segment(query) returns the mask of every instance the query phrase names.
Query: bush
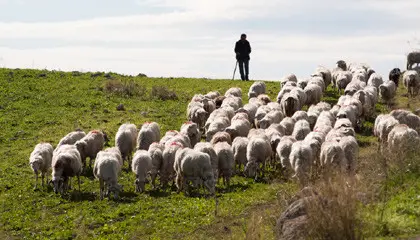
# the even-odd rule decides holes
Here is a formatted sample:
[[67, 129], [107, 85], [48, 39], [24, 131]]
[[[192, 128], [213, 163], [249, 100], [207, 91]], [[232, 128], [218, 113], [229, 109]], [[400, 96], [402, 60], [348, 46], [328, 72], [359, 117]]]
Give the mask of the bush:
[[157, 99], [165, 101], [168, 100], [174, 100], [178, 99], [178, 98], [175, 92], [171, 90], [168, 90], [166, 87], [162, 86], [153, 86], [152, 88], [151, 97]]
[[132, 80], [128, 81], [122, 81], [115, 79], [117, 80], [111, 80], [106, 82], [103, 88], [104, 92], [117, 95], [124, 97], [133, 97], [135, 96], [140, 97], [144, 97], [146, 92], [146, 88], [143, 86], [137, 83]]

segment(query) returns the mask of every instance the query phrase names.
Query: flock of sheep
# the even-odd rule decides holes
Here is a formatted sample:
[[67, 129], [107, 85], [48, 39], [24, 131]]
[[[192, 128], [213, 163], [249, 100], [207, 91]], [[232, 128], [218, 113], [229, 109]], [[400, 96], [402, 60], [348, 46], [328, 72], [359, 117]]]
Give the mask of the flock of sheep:
[[[238, 88], [229, 88], [223, 96], [218, 91], [194, 95], [187, 108], [188, 121], [183, 124], [179, 131], [173, 130], [169, 131], [161, 138], [159, 125], [155, 122], [145, 122], [138, 131], [136, 125], [129, 123], [121, 124], [115, 138], [115, 147], [104, 149], [105, 136], [100, 130], [94, 130], [87, 133], [79, 130], [70, 133], [60, 140], [55, 149], [48, 143], [41, 143], [36, 146], [30, 157], [30, 163], [37, 180], [40, 171], [43, 185], [45, 176], [52, 167], [52, 182], [55, 192], [66, 192], [69, 188], [69, 178], [76, 176], [80, 184], [80, 176], [88, 158], [94, 163], [93, 174], [100, 181], [100, 199], [113, 193], [116, 198], [122, 186], [118, 184], [118, 176], [125, 162], [135, 175], [135, 191], [140, 192], [145, 191], [145, 184], [150, 181], [153, 188], [157, 186], [156, 179], [159, 178], [161, 187], [166, 188], [171, 182], [180, 191], [205, 187], [211, 195], [215, 193], [215, 183], [222, 177], [224, 185], [229, 186], [231, 177], [242, 172], [247, 177], [257, 178], [264, 174], [267, 165], [279, 166], [286, 177], [296, 178], [302, 185], [306, 185], [312, 172], [321, 169], [323, 173], [340, 172], [353, 175], [357, 167], [359, 147], [355, 137], [355, 130], [360, 128], [364, 120], [375, 116], [375, 105], [381, 97], [386, 102], [391, 101], [395, 95], [401, 73], [400, 69], [392, 69], [386, 81], [366, 64], [347, 64], [340, 59], [335, 69], [330, 70], [324, 67], [318, 67], [312, 75], [305, 79], [297, 79], [294, 74], [284, 77], [280, 82], [282, 88], [274, 102], [266, 94], [265, 82], [254, 82], [248, 92], [248, 104], [242, 104], [242, 90]], [[382, 144], [384, 152], [414, 146], [419, 143], [420, 117], [408, 111], [402, 110], [394, 110], [390, 114], [378, 116], [375, 122], [374, 133]], [[410, 70], [403, 73], [403, 82], [411, 96], [417, 95], [420, 87], [420, 77], [416, 71]], [[344, 91], [334, 106], [321, 100], [327, 87], [331, 85], [340, 92]], [[308, 107], [307, 111], [302, 110], [304, 106]], [[205, 142], [200, 141], [205, 135]]]

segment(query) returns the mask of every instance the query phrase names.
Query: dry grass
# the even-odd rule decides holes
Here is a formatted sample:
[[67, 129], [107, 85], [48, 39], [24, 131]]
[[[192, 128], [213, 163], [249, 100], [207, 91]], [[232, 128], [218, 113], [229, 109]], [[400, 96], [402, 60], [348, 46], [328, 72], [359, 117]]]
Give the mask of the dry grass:
[[164, 86], [153, 86], [152, 89], [151, 93], [151, 97], [157, 99], [165, 101], [168, 100], [177, 100], [178, 98], [175, 92], [171, 90]]
[[110, 94], [114, 94], [123, 97], [144, 97], [146, 92], [146, 88], [138, 83], [132, 80], [128, 81], [123, 81], [116, 79], [114, 80], [110, 80], [105, 83], [103, 89], [106, 93]]

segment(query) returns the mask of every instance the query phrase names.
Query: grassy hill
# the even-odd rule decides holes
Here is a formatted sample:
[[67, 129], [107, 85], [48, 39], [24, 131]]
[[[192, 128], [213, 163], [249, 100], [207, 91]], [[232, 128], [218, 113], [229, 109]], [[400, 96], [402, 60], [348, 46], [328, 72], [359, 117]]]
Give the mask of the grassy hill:
[[[99, 184], [90, 171], [82, 177], [81, 192], [73, 191], [62, 197], [53, 193], [50, 187], [34, 190], [34, 177], [28, 163], [29, 156], [35, 145], [42, 141], [50, 142], [55, 146], [61, 137], [77, 128], [85, 130], [101, 129], [107, 133], [113, 146], [115, 133], [121, 123], [130, 122], [139, 126], [146, 121], [155, 121], [160, 124], [162, 133], [168, 130], [178, 129], [186, 119], [186, 106], [194, 94], [217, 90], [222, 93], [232, 86], [241, 87], [244, 94], [243, 101], [247, 102], [246, 94], [252, 82], [221, 80], [133, 77], [116, 74], [65, 72], [36, 70], [0, 69], [0, 168], [0, 238], [23, 239], [88, 239], [100, 237], [106, 239], [156, 239], [191, 238], [210, 239], [231, 238], [242, 239], [246, 237], [268, 239], [274, 238], [273, 228], [277, 217], [298, 188], [294, 182], [285, 182], [273, 171], [263, 183], [240, 177], [234, 177], [232, 186], [228, 189], [221, 185], [217, 186], [219, 205], [215, 216], [216, 206], [215, 199], [206, 197], [191, 197], [171, 191], [151, 190], [149, 185], [145, 194], [134, 194], [134, 173], [123, 171], [119, 180], [125, 187], [119, 201], [99, 200]], [[378, 180], [378, 196], [368, 204], [360, 207], [361, 218], [367, 220], [362, 232], [366, 237], [411, 235], [420, 233], [420, 172], [398, 174], [398, 179]], [[376, 165], [368, 164], [376, 154], [377, 144], [371, 133], [373, 123], [371, 118], [358, 135], [358, 140], [362, 147], [360, 155], [361, 167], [368, 166], [359, 174], [367, 178], [374, 173], [365, 170]], [[414, 109], [420, 107], [417, 100], [408, 102], [401, 88], [394, 108], [401, 107]], [[280, 88], [277, 82], [267, 82], [268, 95], [274, 100]], [[336, 102], [338, 96], [329, 88], [324, 100], [332, 103]], [[377, 108], [379, 112], [388, 110], [385, 106], [378, 104]], [[117, 111], [118, 104], [124, 104], [125, 111]], [[388, 186], [385, 198], [382, 190], [383, 186]]]

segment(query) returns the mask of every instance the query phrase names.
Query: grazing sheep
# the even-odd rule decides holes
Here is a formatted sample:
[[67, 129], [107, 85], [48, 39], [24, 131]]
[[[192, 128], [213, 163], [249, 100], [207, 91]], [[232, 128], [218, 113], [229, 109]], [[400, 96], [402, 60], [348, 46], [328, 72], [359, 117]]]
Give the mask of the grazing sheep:
[[131, 164], [130, 160], [131, 158], [132, 153], [135, 149], [136, 147], [137, 129], [135, 125], [133, 124], [125, 123], [120, 126], [116, 134], [115, 141], [115, 145], [119, 150], [121, 154], [122, 159], [124, 160], [128, 160], [128, 168], [130, 168]]
[[257, 95], [259, 96], [257, 97], [260, 102], [264, 104], [262, 105], [266, 105], [271, 102], [272, 102], [269, 96], [265, 94], [259, 94], [261, 95]]
[[301, 111], [297, 111], [293, 114], [292, 119], [296, 121], [296, 122], [300, 120], [304, 120], [308, 121], [309, 120], [307, 112], [303, 111], [299, 110]]
[[283, 168], [286, 172], [290, 172], [292, 169], [289, 158], [292, 145], [297, 141], [294, 137], [290, 136], [285, 136], [281, 138], [280, 141], [277, 146], [276, 151], [280, 159], [281, 164]]
[[301, 109], [301, 103], [298, 96], [296, 95], [291, 92], [285, 94], [280, 103], [282, 107], [283, 114], [288, 117], [290, 117], [297, 111]]
[[257, 108], [261, 106], [262, 105], [264, 105], [264, 103], [260, 101], [261, 100], [255, 97], [253, 97], [249, 99], [248, 102], [249, 104], [253, 104], [257, 106]]
[[259, 127], [262, 129], [266, 129], [272, 124], [276, 123], [280, 123], [283, 118], [283, 114], [279, 111], [275, 110], [267, 113], [264, 117], [264, 118], [259, 121]]
[[249, 142], [249, 139], [245, 137], [236, 137], [232, 143], [232, 149], [234, 157], [235, 166], [234, 168], [235, 172], [236, 172], [241, 169], [241, 165], [246, 166], [247, 162], [248, 162], [247, 157], [247, 146]]
[[396, 94], [396, 86], [394, 82], [392, 81], [387, 81], [385, 82], [379, 86], [379, 94], [382, 99], [388, 104], [393, 100]]
[[225, 117], [219, 117], [215, 119], [214, 120], [209, 126], [209, 127], [206, 132], [206, 141], [209, 142], [210, 142], [215, 134], [219, 132], [224, 131], [228, 126], [229, 128], [230, 123], [229, 119]]
[[325, 91], [326, 87], [325, 83], [322, 77], [314, 76], [316, 77], [312, 77], [309, 81], [307, 87], [311, 85], [316, 85], [320, 87], [323, 93]]
[[374, 105], [376, 104], [378, 100], [378, 96], [379, 92], [378, 93], [378, 88], [377, 88], [373, 86], [366, 86], [364, 89], [364, 90], [368, 95], [371, 100], [372, 104]]
[[165, 135], [161, 138], [163, 139], [160, 139], [159, 143], [165, 145], [167, 141], [168, 141], [174, 136], [175, 136], [179, 134], [179, 132], [175, 130], [170, 130], [166, 132]]
[[[246, 111], [247, 115], [248, 115], [248, 119], [250, 123], [254, 123], [255, 116], [257, 112], [258, 106], [254, 104], [250, 103], [243, 105], [243, 110]], [[241, 109], [238, 109], [237, 112], [241, 111]]]
[[382, 76], [376, 73], [372, 73], [374, 74], [371, 74], [368, 80], [367, 85], [368, 86], [375, 86], [373, 87], [377, 88], [384, 82]]
[[297, 141], [295, 142], [294, 142], [291, 148], [289, 159], [290, 159], [291, 168], [293, 169], [295, 173], [294, 177], [298, 177], [297, 178], [302, 186], [303, 186], [307, 185], [309, 178], [309, 176], [313, 162], [313, 155], [311, 147], [306, 142], [302, 141]]
[[371, 98], [366, 91], [362, 90], [360, 90], [355, 93], [354, 92], [353, 98], [359, 100], [362, 106], [362, 113], [361, 115], [363, 118], [370, 117], [374, 114], [375, 108], [375, 104], [373, 103]]
[[218, 157], [213, 147], [210, 143], [206, 142], [200, 142], [195, 145], [194, 150], [208, 154], [210, 156], [210, 160], [214, 175], [214, 179], [218, 179]]
[[275, 102], [270, 102], [266, 105], [273, 111], [281, 111], [281, 105], [279, 103]]
[[299, 108], [302, 108], [306, 102], [307, 97], [305, 92], [303, 92], [305, 91], [299, 88], [295, 88], [289, 93], [296, 96], [297, 96], [299, 100], [300, 106], [299, 104]]
[[399, 68], [395, 68], [391, 70], [389, 74], [389, 80], [393, 81], [396, 85], [397, 89], [399, 85], [399, 79], [401, 75], [402, 74], [400, 69]]
[[312, 131], [307, 135], [303, 141], [305, 142], [311, 147], [313, 154], [314, 161], [315, 165], [319, 166], [319, 159], [321, 148], [322, 143], [325, 141], [325, 134], [321, 132], [316, 132]]
[[210, 142], [213, 146], [217, 144], [219, 142], [227, 142], [230, 146], [232, 143], [231, 135], [229, 133], [225, 132], [216, 132], [218, 133], [214, 134]]
[[417, 96], [419, 92], [420, 86], [420, 75], [414, 70], [409, 70], [403, 73], [403, 81], [404, 85], [407, 90], [407, 92], [408, 96], [413, 97]]
[[180, 133], [188, 136], [191, 144], [191, 147], [194, 147], [196, 143], [198, 143], [201, 139], [201, 134], [197, 124], [190, 121], [183, 123], [180, 130]]
[[170, 181], [174, 179], [175, 175], [174, 164], [175, 160], [175, 156], [178, 150], [183, 149], [184, 145], [179, 142], [175, 141], [168, 141], [166, 145], [162, 154], [162, 159], [163, 159], [161, 168], [160, 173], [160, 179], [161, 185], [165, 188]]
[[357, 126], [357, 111], [355, 107], [350, 105], [346, 105], [346, 106], [340, 108], [340, 109], [337, 115], [337, 119], [342, 118], [348, 118], [352, 123], [354, 128], [358, 127]]
[[309, 79], [307, 78], [303, 79], [299, 79], [296, 85], [302, 89], [305, 89], [307, 86], [309, 82]]
[[335, 77], [335, 81], [337, 89], [338, 92], [341, 93], [341, 90], [347, 89], [346, 88], [351, 81], [351, 76], [352, 76], [350, 72], [346, 71], [341, 71], [337, 73]]
[[198, 188], [202, 184], [208, 189], [209, 193], [213, 195], [215, 192], [215, 181], [209, 155], [192, 149], [184, 149], [177, 152], [176, 157], [176, 165], [173, 166], [176, 172], [176, 178], [175, 183], [179, 192], [185, 189], [188, 191], [189, 182], [191, 182], [194, 188]]
[[355, 172], [357, 165], [358, 158], [359, 148], [356, 138], [352, 136], [347, 136], [340, 138], [339, 144], [340, 146], [343, 150], [345, 157], [346, 161], [346, 165], [345, 168], [347, 172], [351, 174], [355, 174]]
[[121, 170], [121, 165], [117, 156], [112, 152], [101, 151], [97, 154], [97, 158], [94, 164], [93, 173], [95, 177], [99, 180], [100, 186], [100, 198], [103, 199], [104, 195], [109, 195], [110, 193], [114, 193], [114, 198], [118, 198], [118, 194], [122, 187], [118, 183], [118, 175]]
[[191, 108], [188, 108], [187, 113], [188, 121], [190, 121], [195, 123], [200, 127], [198, 128], [203, 129], [209, 114], [202, 106], [195, 106]]
[[286, 86], [282, 87], [277, 96], [277, 103], [281, 103], [281, 101], [285, 95], [286, 94], [290, 92], [295, 88], [297, 87], [294, 86]]
[[292, 119], [294, 118], [289, 117], [285, 117], [280, 123], [280, 124], [285, 130], [285, 135], [292, 135], [294, 128], [295, 122], [296, 121]]
[[322, 78], [324, 82], [326, 87], [327, 87], [331, 84], [332, 80], [332, 78], [331, 71], [328, 69], [322, 66], [320, 66], [316, 68], [314, 74], [310, 75], [313, 77], [318, 76]]
[[[46, 174], [51, 166], [52, 159], [54, 150], [51, 144], [49, 143], [40, 143], [35, 146], [34, 150], [30, 153], [29, 163], [35, 175], [35, 188], [37, 188], [38, 179], [38, 175], [40, 171], [41, 172], [42, 184], [43, 187], [44, 185], [44, 178]], [[48, 174], [47, 176], [47, 183], [48, 181]]]
[[157, 187], [156, 186], [155, 181], [158, 174], [159, 173], [163, 172], [163, 158], [164, 144], [159, 143], [157, 142], [153, 142], [149, 147], [148, 152], [152, 160], [152, 167], [150, 172], [151, 178], [151, 183], [153, 188]]
[[205, 97], [213, 100], [220, 96], [220, 93], [217, 91], [212, 91], [203, 96]]
[[242, 96], [242, 92], [241, 88], [235, 87], [231, 87], [233, 88], [230, 88], [226, 91], [224, 96], [226, 97], [231, 96], [237, 97], [241, 98]]
[[226, 119], [230, 125], [230, 119], [234, 116], [230, 117], [230, 115], [229, 110], [225, 108], [220, 108], [218, 109], [217, 109], [210, 114], [206, 122], [205, 123], [204, 128], [205, 132], [207, 132], [211, 124], [211, 123], [215, 121], [215, 119], [223, 117], [223, 118], [227, 118]]
[[284, 76], [280, 81], [281, 87], [282, 87], [288, 82], [293, 82], [297, 83], [298, 79], [297, 81], [297, 78], [295, 74], [291, 74]]
[[103, 151], [113, 154], [114, 154], [115, 158], [117, 158], [118, 162], [119, 162], [121, 169], [123, 165], [123, 161], [122, 156], [120, 150], [116, 147], [110, 147], [103, 150]]
[[306, 101], [306, 105], [310, 106], [310, 105], [319, 103], [320, 102], [323, 95], [323, 91], [320, 86], [313, 84], [309, 84], [304, 90], [305, 93], [307, 97]]
[[80, 154], [84, 167], [86, 166], [86, 158], [89, 157], [90, 159], [90, 168], [92, 164], [92, 162], [96, 157], [97, 153], [103, 149], [105, 140], [104, 138], [104, 134], [100, 131], [96, 130], [92, 130], [84, 137], [76, 142], [75, 145], [77, 148]]
[[248, 93], [248, 98], [257, 97], [262, 94], [265, 94], [266, 92], [266, 86], [264, 82], [258, 81], [259, 82], [254, 82], [250, 87]]
[[400, 124], [405, 124], [418, 132], [420, 132], [420, 117], [415, 114], [411, 112], [406, 110], [398, 109], [399, 110], [394, 110], [390, 112], [391, 117], [392, 116], [399, 121]]
[[80, 154], [76, 146], [74, 145], [69, 145], [65, 144], [60, 146], [56, 151], [54, 151], [51, 165], [52, 169], [52, 178], [51, 182], [53, 183], [54, 192], [57, 193], [59, 192], [64, 193], [69, 189], [69, 178], [76, 176], [78, 179], [79, 192], [80, 190], [80, 175], [82, 171], [82, 162]]
[[328, 174], [331, 170], [335, 169], [339, 171], [344, 171], [346, 168], [347, 164], [347, 160], [346, 160], [344, 151], [337, 140], [327, 141], [327, 140], [322, 144], [321, 149], [320, 162], [322, 167], [327, 169]]
[[236, 138], [237, 137], [246, 137], [251, 129], [251, 125], [246, 114], [242, 114], [237, 113], [233, 119], [232, 117], [231, 125], [225, 129], [225, 133], [226, 132], [231, 135], [230, 136], [232, 140]]
[[258, 128], [260, 127], [259, 124], [259, 123], [266, 115], [268, 113], [272, 110], [271, 109], [270, 107], [266, 105], [261, 105], [263, 106], [258, 107], [257, 111], [255, 115], [254, 121], [254, 125]]
[[[245, 167], [244, 171], [247, 177], [252, 177], [257, 178], [260, 172], [264, 175], [266, 161], [272, 154], [272, 149], [269, 141], [262, 137], [254, 137], [249, 140], [247, 148], [247, 157], [248, 161]], [[260, 168], [259, 164], [262, 164], [262, 169]]]
[[214, 145], [214, 149], [218, 158], [218, 169], [219, 177], [223, 177], [223, 183], [227, 186], [231, 185], [230, 184], [230, 179], [233, 174], [235, 162], [234, 161], [234, 155], [231, 146], [226, 142], [219, 142]]
[[405, 69], [410, 70], [413, 66], [415, 64], [420, 64], [420, 51], [412, 51], [414, 52], [410, 52], [407, 56], [407, 68]]
[[388, 151], [391, 156], [395, 156], [399, 159], [403, 159], [404, 157], [409, 155], [414, 152], [418, 152], [418, 148], [420, 141], [418, 133], [413, 129], [404, 124], [398, 124], [392, 129], [388, 136], [387, 143], [388, 141]]
[[376, 136], [381, 144], [387, 144], [388, 137], [389, 133], [393, 128], [395, 126], [399, 124], [398, 120], [389, 114], [379, 114], [375, 120], [374, 127], [374, 136]]
[[346, 95], [348, 95], [353, 96], [355, 92], [359, 91], [357, 90], [362, 90], [366, 87], [366, 83], [365, 82], [358, 79], [353, 79], [346, 87], [344, 93]]
[[242, 101], [243, 100], [239, 97], [231, 96], [227, 96], [223, 101], [221, 105], [221, 108], [228, 107], [226, 106], [232, 107], [234, 111], [235, 111], [242, 107], [243, 106]]
[[56, 149], [60, 146], [65, 144], [69, 144], [72, 145], [76, 143], [79, 140], [86, 136], [86, 134], [84, 131], [80, 130], [76, 130], [76, 131], [71, 132], [66, 135], [66, 136], [61, 139], [56, 147]]
[[138, 134], [137, 143], [137, 149], [141, 150], [145, 150], [147, 151], [150, 145], [154, 142], [158, 142], [160, 139], [160, 132], [159, 125], [155, 122], [145, 122], [142, 126]]
[[145, 185], [148, 172], [152, 169], [152, 159], [148, 151], [140, 149], [135, 152], [132, 162], [132, 172], [136, 175], [135, 186], [135, 191], [140, 193], [144, 191], [145, 191]]
[[296, 140], [300, 141], [304, 139], [311, 131], [310, 126], [308, 121], [304, 120], [300, 120], [295, 123], [294, 128], [292, 135]]

